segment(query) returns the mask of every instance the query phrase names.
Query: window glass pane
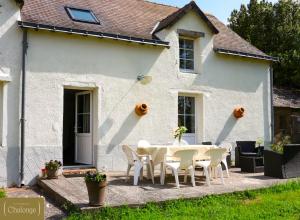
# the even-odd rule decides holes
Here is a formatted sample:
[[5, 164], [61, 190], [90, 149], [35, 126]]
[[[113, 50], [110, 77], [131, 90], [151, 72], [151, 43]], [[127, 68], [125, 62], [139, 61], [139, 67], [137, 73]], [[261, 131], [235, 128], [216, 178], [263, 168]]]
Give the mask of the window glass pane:
[[192, 50], [185, 50], [185, 58], [188, 59], [194, 59], [194, 51]]
[[84, 100], [84, 96], [80, 95], [77, 97], [77, 113], [80, 114], [78, 113], [83, 113], [83, 106]]
[[184, 116], [183, 115], [179, 115], [178, 118], [178, 126], [180, 127], [181, 126], [185, 126], [184, 121]]
[[90, 94], [85, 94], [87, 95], [83, 95], [84, 99], [83, 108], [83, 113], [90, 113]]
[[186, 60], [185, 63], [185, 69], [190, 70], [194, 70], [194, 61], [192, 60]]
[[90, 133], [90, 114], [80, 114], [78, 115], [77, 116], [77, 133]]
[[179, 96], [178, 99], [178, 114], [184, 114], [184, 97], [183, 96]]
[[87, 10], [73, 9], [69, 8], [71, 15], [73, 18], [73, 19], [85, 21], [92, 22], [97, 22], [97, 21], [92, 14], [93, 13]]
[[184, 40], [183, 39], [179, 39], [179, 46], [180, 48], [184, 48]]
[[193, 116], [185, 116], [185, 126], [188, 130], [187, 133], [195, 133], [195, 117]]
[[194, 115], [195, 113], [195, 98], [191, 97], [185, 97], [185, 114], [190, 114]]
[[186, 69], [185, 66], [185, 60], [181, 59], [180, 60], [180, 69]]
[[182, 49], [180, 49], [180, 59], [185, 59], [186, 57], [186, 51]]
[[194, 44], [193, 46], [194, 43], [193, 40], [185, 40], [185, 48], [188, 49], [193, 49], [194, 48]]

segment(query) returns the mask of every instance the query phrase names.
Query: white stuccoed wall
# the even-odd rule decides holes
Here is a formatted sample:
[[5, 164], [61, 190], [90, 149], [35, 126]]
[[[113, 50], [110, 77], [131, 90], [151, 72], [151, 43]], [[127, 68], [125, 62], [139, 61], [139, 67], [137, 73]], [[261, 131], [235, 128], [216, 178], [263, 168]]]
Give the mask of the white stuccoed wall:
[[1, 118], [0, 125], [1, 129], [0, 160], [0, 187], [9, 185], [18, 184], [19, 180], [19, 118], [20, 105], [19, 92], [21, 67], [22, 35], [22, 31], [17, 26], [16, 20], [19, 19], [19, 8], [13, 0], [0, 0], [0, 79], [2, 82], [0, 88], [0, 92], [2, 96], [1, 105]]
[[[170, 41], [171, 49], [122, 42], [41, 31], [37, 32], [29, 31], [29, 47], [27, 60], [26, 145], [26, 162], [25, 173], [26, 183], [31, 183], [47, 159], [62, 159], [63, 101], [63, 88], [83, 88], [93, 90], [94, 100], [94, 164], [99, 168], [106, 167], [110, 170], [126, 170], [126, 159], [121, 149], [122, 144], [136, 145], [138, 140], [145, 139], [153, 143], [167, 143], [173, 141], [172, 131], [177, 125], [177, 98], [179, 93], [196, 95], [197, 99], [197, 119], [198, 143], [204, 140], [214, 142], [244, 140], [255, 140], [259, 137], [264, 137], [266, 141], [270, 141], [269, 76], [269, 63], [264, 61], [220, 55], [213, 52], [213, 37], [210, 31], [197, 15], [189, 13], [172, 27], [159, 33], [160, 37], [164, 40]], [[196, 74], [179, 73], [177, 28], [206, 32], [206, 36], [196, 41]], [[135, 105], [141, 102], [147, 103], [150, 107], [150, 113], [143, 117], [138, 117], [134, 112]], [[237, 121], [232, 115], [233, 110], [238, 104], [246, 108], [246, 116]], [[153, 76], [153, 81], [147, 85], [140, 84], [135, 78], [140, 74], [147, 74]]]

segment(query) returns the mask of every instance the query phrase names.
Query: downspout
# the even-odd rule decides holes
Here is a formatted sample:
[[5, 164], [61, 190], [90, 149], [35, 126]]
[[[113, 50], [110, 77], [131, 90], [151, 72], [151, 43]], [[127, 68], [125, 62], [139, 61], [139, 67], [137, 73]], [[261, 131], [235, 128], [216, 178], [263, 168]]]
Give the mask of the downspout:
[[28, 36], [27, 29], [23, 29], [23, 36], [22, 55], [22, 84], [21, 93], [22, 91], [21, 98], [21, 120], [20, 118], [21, 126], [21, 143], [20, 162], [20, 186], [24, 186], [24, 161], [25, 141], [25, 97], [26, 77], [26, 57], [28, 46]]
[[271, 142], [273, 145], [274, 141], [274, 132], [275, 134], [274, 127], [274, 112], [273, 95], [273, 85], [274, 81], [273, 70], [272, 63], [270, 66], [270, 90], [271, 98], [270, 96], [271, 101], [270, 99], [271, 109]]

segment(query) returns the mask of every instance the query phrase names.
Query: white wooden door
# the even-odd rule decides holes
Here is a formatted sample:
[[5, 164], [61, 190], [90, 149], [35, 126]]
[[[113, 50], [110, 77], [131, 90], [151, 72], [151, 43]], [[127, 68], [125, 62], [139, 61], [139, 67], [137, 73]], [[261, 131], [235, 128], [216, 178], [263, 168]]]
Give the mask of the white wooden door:
[[81, 92], [76, 94], [76, 100], [75, 123], [75, 162], [78, 163], [90, 165], [93, 163], [93, 159], [92, 128], [92, 93], [89, 91], [85, 92]]

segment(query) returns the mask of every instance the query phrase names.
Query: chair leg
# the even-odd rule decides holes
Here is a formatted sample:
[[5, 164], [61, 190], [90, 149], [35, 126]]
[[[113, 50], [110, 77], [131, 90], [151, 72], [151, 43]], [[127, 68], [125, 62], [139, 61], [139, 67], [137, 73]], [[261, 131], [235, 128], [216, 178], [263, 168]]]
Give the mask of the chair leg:
[[174, 172], [175, 180], [177, 189], [178, 188], [180, 188], [179, 183], [178, 171], [176, 169], [172, 169]]
[[222, 162], [224, 165], [226, 169], [227, 176], [229, 179], [229, 172], [227, 162], [225, 158], [223, 161], [222, 159]]
[[195, 172], [193, 167], [191, 168], [190, 168], [191, 182], [193, 187], [195, 187], [196, 186], [195, 181]]
[[142, 165], [140, 172], [140, 181], [144, 180], [143, 179], [143, 167]]
[[165, 174], [166, 170], [164, 163], [161, 163], [161, 168], [160, 179], [161, 185], [164, 185], [165, 178]]
[[209, 187], [210, 185], [210, 177], [208, 169], [210, 169], [208, 167], [204, 167], [203, 169], [205, 173], [206, 178], [206, 182]]
[[218, 168], [220, 175], [223, 186], [225, 183], [224, 184], [223, 172], [221, 164], [218, 166]]
[[131, 170], [131, 166], [132, 165], [128, 164], [128, 168], [127, 169], [125, 182], [128, 182], [129, 178], [130, 168]]
[[134, 185], [137, 185], [138, 184], [138, 180], [141, 173], [142, 165], [140, 164], [135, 164], [134, 171]]
[[150, 162], [149, 160], [149, 169], [148, 173], [149, 171], [151, 176], [152, 182], [154, 185], [154, 170], [152, 164], [151, 160]]
[[184, 181], [184, 183], [187, 183], [187, 180], [188, 170], [185, 170]]

